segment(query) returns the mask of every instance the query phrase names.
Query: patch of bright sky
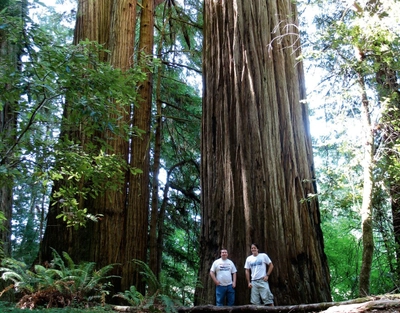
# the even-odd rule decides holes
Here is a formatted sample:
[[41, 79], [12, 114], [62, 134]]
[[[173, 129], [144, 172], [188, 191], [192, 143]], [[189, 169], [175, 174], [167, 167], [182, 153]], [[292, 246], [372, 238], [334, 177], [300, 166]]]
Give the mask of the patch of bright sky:
[[[76, 11], [77, 7], [77, 0], [39, 0], [41, 1], [35, 0], [29, 0], [29, 4], [31, 5], [30, 10], [30, 14], [32, 18], [35, 22], [40, 22], [43, 17], [49, 15], [53, 11], [57, 13], [62, 14], [69, 15], [72, 11]], [[73, 27], [70, 22], [64, 21], [62, 26]]]

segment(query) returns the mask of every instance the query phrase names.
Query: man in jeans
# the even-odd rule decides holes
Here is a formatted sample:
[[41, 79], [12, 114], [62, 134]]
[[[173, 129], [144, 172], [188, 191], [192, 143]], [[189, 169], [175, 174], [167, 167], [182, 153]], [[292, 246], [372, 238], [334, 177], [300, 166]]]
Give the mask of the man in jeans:
[[226, 302], [228, 306], [233, 306], [235, 301], [235, 292], [234, 288], [236, 287], [236, 274], [237, 270], [233, 262], [228, 259], [228, 251], [225, 249], [221, 249], [220, 253], [222, 257], [214, 261], [210, 270], [210, 275], [214, 282], [216, 286], [216, 306], [223, 306], [226, 298]]

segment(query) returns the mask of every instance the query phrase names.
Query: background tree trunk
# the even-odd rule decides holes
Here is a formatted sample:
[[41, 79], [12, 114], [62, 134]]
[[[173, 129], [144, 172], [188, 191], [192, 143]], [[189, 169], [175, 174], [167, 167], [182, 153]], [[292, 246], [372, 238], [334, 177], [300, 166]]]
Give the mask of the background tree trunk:
[[[152, 57], [153, 53], [154, 33], [154, 0], [142, 0], [142, 6], [140, 24], [139, 53], [138, 62], [143, 66], [142, 70], [147, 74], [146, 78], [139, 88], [139, 100], [138, 105], [133, 108], [133, 126], [137, 127], [143, 131], [141, 136], [134, 136], [131, 141], [131, 167], [141, 169], [143, 172], [135, 175], [130, 174], [129, 179], [129, 185], [130, 191], [128, 195], [127, 225], [126, 250], [128, 252], [127, 259], [129, 257], [141, 260], [146, 260], [147, 254], [148, 232], [149, 199], [150, 193], [149, 185], [150, 161], [150, 132], [151, 118], [152, 96], [152, 75], [150, 70], [145, 68], [147, 62], [143, 57]], [[144, 283], [139, 276], [139, 271], [127, 273], [122, 278], [123, 285], [126, 285], [125, 281], [128, 280], [128, 282], [134, 274], [135, 285], [140, 286], [139, 291], [145, 294]]]
[[236, 290], [236, 304], [249, 304], [249, 294], [243, 270], [245, 259], [250, 253], [250, 244], [255, 241], [271, 258], [275, 266], [269, 282], [277, 305], [330, 301], [329, 272], [326, 257], [324, 253], [319, 210], [317, 199], [308, 197], [316, 193], [307, 107], [301, 102], [305, 97], [303, 67], [294, 60], [299, 52], [299, 40], [296, 25], [297, 10], [291, 0], [251, 1], [217, 1], [205, 0], [204, 47], [203, 75], [204, 79], [202, 140], [202, 210], [201, 259], [200, 279], [203, 287], [196, 290], [196, 303], [214, 303], [215, 288], [208, 272], [221, 247], [226, 247], [238, 270], [238, 280]]
[[[0, 241], [1, 247], [0, 262], [4, 256], [11, 257], [11, 227], [13, 203], [13, 192], [14, 180], [5, 175], [0, 178], [0, 209], [6, 220], [0, 220], [1, 225], [0, 230]], [[9, 38], [8, 28], [13, 26], [7, 24], [7, 27], [0, 29], [0, 60], [3, 66], [2, 73], [6, 75], [13, 73], [12, 77], [19, 77], [14, 73], [20, 70], [19, 63], [23, 47], [23, 40], [16, 44], [14, 38]], [[11, 147], [16, 143], [18, 102], [6, 97], [1, 99], [0, 112], [0, 142], [6, 147]], [[0, 5], [0, 11], [5, 10], [12, 16], [22, 18], [19, 24], [21, 37], [24, 32], [25, 20], [27, 13], [27, 2], [24, 0], [17, 3], [13, 1], [3, 1]], [[0, 155], [0, 167], [9, 168], [13, 168], [18, 163], [18, 159], [15, 157], [13, 149], [6, 148], [6, 153]], [[13, 302], [15, 297], [13, 292], [9, 291], [4, 294], [2, 300]], [[1, 291], [10, 284], [9, 281], [0, 280], [0, 287]], [[11, 90], [14, 86], [11, 80], [5, 84], [5, 90]]]
[[[156, 121], [154, 129], [154, 145], [152, 173], [151, 210], [150, 224], [149, 241], [149, 266], [150, 268], [158, 279], [160, 278], [161, 266], [161, 258], [159, 252], [163, 250], [163, 246], [158, 246], [159, 236], [161, 232], [159, 225], [163, 222], [159, 220], [160, 213], [159, 212], [159, 179], [161, 155], [162, 135], [162, 112], [161, 89], [162, 72], [160, 69], [157, 73], [156, 94]], [[157, 53], [158, 56], [161, 60], [161, 53]]]
[[[49, 213], [46, 231], [43, 242], [42, 259], [48, 261], [51, 257], [50, 246], [58, 251], [66, 251], [75, 262], [84, 261], [95, 261], [99, 268], [112, 263], [119, 263], [123, 266], [114, 273], [123, 277], [124, 281], [118, 280], [113, 281], [115, 290], [126, 290], [137, 282], [131, 274], [132, 270], [131, 260], [135, 258], [145, 261], [145, 256], [139, 256], [132, 247], [141, 246], [142, 237], [147, 235], [147, 225], [142, 221], [127, 218], [131, 209], [127, 207], [127, 180], [124, 186], [120, 186], [119, 190], [109, 190], [93, 199], [89, 199], [83, 202], [81, 207], [86, 207], [96, 214], [102, 214], [103, 218], [98, 223], [88, 222], [86, 227], [75, 230], [71, 227], [67, 229], [64, 221], [55, 218], [59, 213], [57, 207], [52, 208]], [[105, 62], [109, 61], [113, 66], [125, 71], [132, 67], [135, 37], [136, 13], [136, 1], [124, 0], [102, 0], [100, 1], [79, 1], [74, 41], [76, 45], [82, 40], [88, 39], [104, 45], [106, 49], [110, 49], [110, 54], [103, 54], [100, 59]], [[90, 142], [95, 143], [98, 138], [108, 142], [110, 149], [109, 153], [119, 155], [128, 162], [129, 144], [127, 140], [121, 136], [112, 136], [112, 134], [97, 134], [92, 138], [82, 138], [82, 134], [76, 133], [72, 138], [78, 139], [83, 145]], [[129, 110], [126, 110], [128, 104], [120, 103], [119, 123], [127, 125], [131, 118]], [[142, 234], [137, 237], [131, 235], [133, 229]]]
[[[0, 222], [4, 228], [0, 228], [0, 241], [2, 245], [2, 250], [6, 256], [11, 257], [11, 227], [13, 196], [13, 187], [14, 181], [8, 177], [5, 176], [0, 182], [0, 209], [6, 219]], [[17, 101], [10, 101], [11, 97], [1, 99], [0, 114], [0, 140], [5, 147], [12, 147], [16, 140], [17, 126]], [[0, 29], [0, 60], [4, 67], [3, 74], [8, 75], [19, 70], [19, 63], [22, 50], [22, 41], [18, 44], [14, 43], [15, 39], [9, 38], [8, 28], [13, 26], [7, 25], [7, 27]], [[0, 4], [0, 10], [7, 10], [11, 16], [25, 18], [27, 5], [26, 1], [22, 1], [18, 4], [13, 1], [6, 1]], [[14, 150], [6, 148], [4, 152], [0, 156], [0, 167], [14, 167], [18, 162], [14, 158]], [[10, 79], [10, 83], [6, 83], [5, 89], [8, 90], [13, 87]], [[25, 22], [21, 21], [21, 28], [25, 26]], [[20, 29], [22, 37], [24, 30]]]
[[362, 236], [363, 247], [362, 264], [359, 279], [359, 296], [365, 296], [369, 295], [370, 282], [370, 278], [374, 249], [373, 224], [373, 208], [372, 201], [374, 180], [373, 182], [374, 154], [373, 150], [374, 142], [374, 134], [371, 122], [369, 103], [366, 91], [366, 86], [362, 75], [360, 74], [359, 82], [361, 91], [363, 125], [365, 138], [364, 151], [364, 163], [363, 167], [364, 171], [363, 198], [361, 210]]

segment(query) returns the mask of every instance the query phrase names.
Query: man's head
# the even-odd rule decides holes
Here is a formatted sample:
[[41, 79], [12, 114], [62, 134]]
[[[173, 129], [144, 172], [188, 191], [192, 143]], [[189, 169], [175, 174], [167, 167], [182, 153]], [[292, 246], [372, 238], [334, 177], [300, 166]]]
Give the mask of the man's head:
[[251, 251], [254, 256], [257, 256], [258, 254], [259, 249], [257, 244], [253, 243], [251, 246]]
[[227, 249], [223, 249], [225, 248], [221, 249], [220, 254], [221, 252], [221, 258], [224, 260], [226, 260], [228, 256], [228, 252]]

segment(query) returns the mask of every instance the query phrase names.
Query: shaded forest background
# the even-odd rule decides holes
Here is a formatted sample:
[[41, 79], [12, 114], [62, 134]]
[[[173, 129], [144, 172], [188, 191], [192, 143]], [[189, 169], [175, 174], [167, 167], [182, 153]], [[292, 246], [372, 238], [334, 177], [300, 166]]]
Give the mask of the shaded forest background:
[[[29, 264], [36, 262], [41, 248], [49, 205], [56, 203], [64, 208], [58, 217], [74, 228], [89, 227], [91, 223], [102, 223], [103, 215], [88, 211], [75, 201], [78, 197], [89, 199], [117, 186], [121, 177], [119, 170], [121, 163], [117, 157], [95, 149], [83, 151], [71, 141], [59, 141], [64, 106], [73, 98], [80, 111], [80, 116], [70, 116], [69, 124], [84, 124], [87, 136], [110, 132], [121, 138], [129, 132], [141, 136], [142, 129], [119, 129], [117, 109], [107, 101], [111, 96], [117, 104], [129, 99], [132, 103], [139, 100], [136, 86], [146, 79], [146, 71], [153, 73], [155, 100], [151, 112], [150, 170], [149, 240], [159, 258], [150, 266], [163, 285], [169, 286], [170, 296], [186, 305], [192, 305], [200, 266], [200, 163], [202, 40], [203, 17], [202, 1], [162, 1], [155, 7], [154, 59], [143, 59], [128, 73], [123, 75], [94, 56], [109, 53], [90, 41], [72, 45], [76, 9], [73, 5], [67, 10], [24, 2], [26, 11], [0, 10], [0, 32], [4, 39], [6, 30], [16, 54], [2, 46], [1, 71], [1, 113], [13, 121], [16, 132], [9, 132], [8, 124], [2, 123], [0, 148], [1, 208], [5, 218], [4, 227], [12, 232], [3, 231], [4, 254]], [[305, 100], [311, 110], [311, 123], [318, 194], [320, 205], [325, 248], [331, 276], [331, 294], [335, 301], [351, 299], [360, 295], [360, 274], [363, 263], [363, 252], [370, 251], [372, 258], [367, 294], [380, 294], [397, 291], [400, 271], [399, 247], [400, 239], [398, 131], [399, 87], [399, 4], [395, 1], [298, 1], [301, 23], [302, 57], [298, 60], [305, 62], [309, 95]], [[372, 219], [372, 247], [364, 245], [362, 223], [366, 215]], [[370, 215], [363, 206], [368, 195], [364, 194], [366, 167], [371, 179]], [[84, 178], [94, 182], [81, 194], [73, 187]], [[53, 186], [64, 179], [69, 185], [50, 198]], [[369, 152], [365, 151], [365, 138], [371, 138]], [[13, 1], [2, 1], [0, 9], [10, 6]], [[136, 168], [131, 175], [141, 175], [141, 168]], [[14, 104], [12, 111], [6, 111], [7, 103]], [[96, 142], [106, 148], [111, 142]], [[20, 13], [27, 14], [21, 25]], [[245, 263], [236, 264], [239, 271]]]

